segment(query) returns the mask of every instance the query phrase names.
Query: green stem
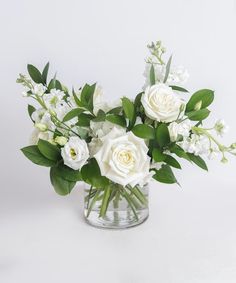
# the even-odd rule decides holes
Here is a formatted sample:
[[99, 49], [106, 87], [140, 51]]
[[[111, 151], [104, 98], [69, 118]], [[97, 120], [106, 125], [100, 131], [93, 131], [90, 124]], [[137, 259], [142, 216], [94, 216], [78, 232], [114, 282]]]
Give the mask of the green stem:
[[106, 213], [109, 203], [109, 198], [111, 193], [111, 189], [108, 185], [105, 189], [103, 198], [101, 206], [100, 211], [99, 217], [103, 217], [107, 214]]
[[89, 217], [90, 213], [98, 198], [102, 190], [103, 189], [98, 189], [93, 199], [92, 200], [92, 201], [89, 208], [87, 212], [87, 215], [85, 216]]

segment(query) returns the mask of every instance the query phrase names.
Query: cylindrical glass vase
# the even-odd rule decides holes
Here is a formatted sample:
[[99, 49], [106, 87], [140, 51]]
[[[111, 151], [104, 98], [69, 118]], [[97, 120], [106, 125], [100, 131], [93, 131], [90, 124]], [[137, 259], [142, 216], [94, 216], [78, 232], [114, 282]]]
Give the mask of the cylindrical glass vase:
[[85, 184], [84, 190], [85, 194], [84, 203], [84, 215], [87, 222], [91, 225], [99, 228], [120, 229], [132, 227], [138, 225], [142, 223], [147, 219], [149, 214], [148, 199], [149, 188], [148, 185], [142, 186], [144, 187], [136, 186], [133, 188], [129, 186], [123, 187], [119, 185], [115, 184], [112, 185], [107, 188], [96, 188]]

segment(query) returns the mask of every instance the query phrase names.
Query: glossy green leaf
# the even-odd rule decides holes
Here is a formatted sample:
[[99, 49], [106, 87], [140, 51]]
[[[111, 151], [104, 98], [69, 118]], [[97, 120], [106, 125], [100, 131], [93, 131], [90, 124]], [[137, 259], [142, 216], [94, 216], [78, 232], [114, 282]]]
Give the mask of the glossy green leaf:
[[188, 90], [184, 88], [179, 86], [171, 85], [170, 87], [174, 90], [176, 91], [188, 93], [189, 91]]
[[81, 172], [82, 178], [84, 181], [84, 182], [88, 183], [94, 187], [99, 188], [104, 188], [109, 185], [109, 180], [105, 177], [101, 175], [100, 169], [95, 158], [91, 158], [88, 163], [82, 167]]
[[34, 82], [39, 84], [42, 83], [43, 83], [43, 79], [41, 74], [39, 70], [34, 66], [30, 64], [28, 64], [27, 67], [28, 72], [30, 76]]
[[186, 152], [179, 146], [175, 144], [175, 145], [170, 148], [171, 153], [173, 153], [177, 155], [178, 157], [183, 158], [189, 161], [191, 161], [191, 160]]
[[108, 111], [107, 114], [114, 114], [119, 115], [121, 113], [122, 109], [123, 108], [119, 106], [117, 107], [116, 107]]
[[50, 170], [50, 177], [51, 183], [53, 186], [56, 192], [60, 195], [66, 195], [70, 193], [74, 187], [76, 183], [76, 182], [66, 180], [59, 175], [58, 174], [57, 169], [54, 167], [53, 166]]
[[106, 117], [106, 113], [102, 110], [100, 108], [97, 114], [96, 118], [93, 119], [94, 122], [101, 122], [105, 121]]
[[36, 111], [35, 107], [31, 105], [28, 105], [28, 108], [27, 108], [29, 116], [33, 123], [34, 122], [35, 122], [32, 118], [32, 114]]
[[169, 155], [166, 155], [166, 157], [164, 161], [164, 162], [173, 167], [179, 169], [181, 169], [181, 166], [179, 162], [173, 157]]
[[170, 139], [169, 132], [167, 125], [164, 123], [162, 123], [158, 125], [156, 131], [156, 140], [160, 147], [163, 147], [169, 144], [170, 143]]
[[206, 164], [204, 160], [199, 156], [197, 156], [191, 153], [188, 153], [188, 155], [192, 162], [193, 162], [198, 166], [204, 170], [208, 171], [207, 165]]
[[84, 113], [82, 113], [78, 115], [78, 120], [77, 125], [83, 127], [88, 127], [90, 126], [90, 122], [94, 117], [92, 115]]
[[85, 85], [82, 90], [81, 93], [81, 101], [84, 107], [88, 109], [88, 110], [92, 112], [93, 110], [93, 97], [96, 86], [96, 83], [92, 85], [85, 84]]
[[84, 109], [78, 108], [74, 108], [76, 109], [73, 109], [66, 114], [63, 119], [63, 122], [66, 122], [76, 117], [78, 117], [78, 115], [84, 112]]
[[42, 79], [44, 84], [48, 83], [47, 82], [47, 79], [49, 67], [49, 61], [45, 66], [42, 73]]
[[158, 148], [154, 148], [152, 152], [152, 156], [155, 162], [161, 162], [165, 160], [166, 156], [162, 151], [162, 150]]
[[38, 142], [38, 148], [42, 155], [43, 155], [48, 159], [55, 161], [57, 161], [61, 159], [60, 149], [55, 145], [54, 145], [49, 142], [45, 140], [40, 139]]
[[135, 126], [134, 127], [132, 130], [133, 133], [137, 136], [144, 139], [154, 139], [155, 137], [155, 133], [154, 129], [150, 126], [143, 124], [139, 124]]
[[106, 120], [110, 122], [118, 125], [122, 127], [126, 127], [126, 119], [122, 116], [114, 114], [110, 114], [106, 116]]
[[186, 113], [194, 110], [196, 105], [199, 103], [201, 103], [201, 105], [200, 109], [203, 109], [207, 107], [213, 102], [214, 98], [214, 91], [213, 91], [209, 89], [203, 89], [194, 93], [191, 97], [186, 106]]
[[131, 121], [133, 121], [135, 113], [134, 105], [133, 102], [129, 101], [131, 100], [126, 97], [123, 97], [122, 100], [122, 105], [126, 118], [130, 120]]
[[166, 83], [167, 80], [170, 72], [170, 68], [172, 59], [172, 57], [171, 55], [166, 65], [166, 69], [165, 76], [163, 82], [164, 83]]
[[162, 165], [161, 169], [157, 170], [154, 171], [156, 172], [155, 175], [152, 177], [156, 180], [163, 183], [170, 184], [177, 183], [177, 181], [170, 166], [168, 165]]
[[57, 165], [59, 166], [54, 167], [55, 173], [62, 178], [68, 181], [75, 182], [80, 181], [82, 177], [81, 178], [81, 174], [79, 170], [74, 170], [63, 164]]
[[150, 84], [151, 86], [155, 84], [156, 82], [155, 74], [155, 70], [153, 64], [151, 64], [149, 78], [150, 76]]
[[210, 112], [209, 110], [205, 108], [206, 109], [201, 109], [196, 111], [192, 111], [187, 113], [186, 114], [190, 120], [195, 121], [201, 121], [205, 119], [209, 116]]
[[38, 165], [49, 167], [53, 166], [57, 163], [56, 162], [51, 160], [47, 158], [39, 151], [38, 146], [34, 145], [30, 146], [28, 146], [21, 149], [21, 150], [23, 153], [29, 160]]

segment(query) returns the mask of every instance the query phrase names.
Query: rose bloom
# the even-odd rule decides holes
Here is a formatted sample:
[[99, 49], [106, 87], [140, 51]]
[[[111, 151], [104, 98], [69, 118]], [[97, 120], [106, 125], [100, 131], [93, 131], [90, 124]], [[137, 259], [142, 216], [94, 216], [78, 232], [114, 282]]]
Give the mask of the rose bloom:
[[70, 137], [69, 140], [61, 150], [61, 154], [63, 158], [64, 162], [64, 164], [71, 168], [75, 170], [80, 170], [85, 163], [86, 163], [88, 158], [89, 158], [89, 153], [87, 145], [85, 141], [80, 139], [79, 137]]
[[110, 180], [123, 186], [130, 185], [133, 187], [138, 184], [143, 185], [147, 183], [150, 179], [152, 177], [152, 173], [149, 172], [150, 162], [150, 158], [147, 154], [148, 148], [145, 143], [144, 140], [137, 137], [131, 132], [126, 133], [123, 129], [118, 129], [114, 127], [110, 133], [105, 136], [101, 139], [103, 143], [100, 149], [94, 156], [96, 159], [100, 168], [102, 175], [110, 179]]
[[168, 123], [174, 121], [183, 116], [184, 112], [185, 105], [183, 101], [176, 95], [170, 87], [162, 83], [147, 87], [142, 97], [141, 101], [145, 111], [146, 115], [150, 118], [154, 120]]

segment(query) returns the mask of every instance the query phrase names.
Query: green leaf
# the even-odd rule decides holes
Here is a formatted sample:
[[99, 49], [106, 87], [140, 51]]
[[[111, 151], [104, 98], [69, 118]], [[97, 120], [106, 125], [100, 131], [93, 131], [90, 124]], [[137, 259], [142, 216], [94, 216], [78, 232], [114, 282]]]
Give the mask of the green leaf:
[[164, 83], [166, 83], [167, 80], [169, 75], [170, 69], [172, 58], [172, 57], [171, 55], [166, 65], [166, 69], [165, 76], [163, 82]]
[[156, 140], [160, 147], [163, 147], [169, 144], [170, 143], [170, 139], [169, 132], [167, 125], [164, 123], [162, 123], [158, 125], [156, 131]]
[[165, 160], [166, 156], [162, 151], [162, 150], [158, 148], [154, 148], [152, 152], [152, 156], [155, 162], [161, 162]]
[[79, 170], [74, 170], [63, 164], [61, 164], [56, 167], [54, 167], [55, 173], [62, 178], [68, 181], [75, 182], [80, 181], [82, 177], [81, 178], [81, 174]]
[[196, 111], [192, 111], [187, 113], [186, 114], [190, 120], [195, 121], [201, 121], [205, 119], [209, 116], [210, 112], [209, 110], [205, 108], [206, 109], [201, 109]]
[[54, 145], [49, 142], [45, 140], [39, 139], [38, 144], [38, 148], [42, 155], [49, 159], [53, 161], [57, 161], [61, 159], [60, 149], [55, 145]]
[[39, 84], [42, 83], [43, 83], [43, 79], [41, 74], [39, 70], [34, 66], [30, 64], [27, 65], [28, 72], [30, 76], [34, 82]]
[[164, 162], [173, 167], [179, 169], [181, 169], [181, 166], [177, 160], [173, 157], [169, 155], [166, 155], [166, 157], [164, 161]]
[[194, 110], [197, 103], [201, 103], [201, 107], [200, 109], [206, 108], [207, 107], [213, 102], [214, 98], [214, 91], [213, 91], [209, 89], [203, 89], [194, 93], [191, 97], [186, 106], [186, 113]]
[[149, 74], [150, 78], [150, 84], [151, 86], [155, 84], [156, 83], [155, 74], [155, 70], [153, 65], [152, 63], [150, 70], [150, 76]]
[[137, 136], [144, 139], [154, 139], [155, 136], [154, 129], [150, 126], [143, 124], [139, 124], [135, 126], [134, 127], [132, 130], [133, 133]]
[[38, 165], [49, 167], [53, 166], [57, 163], [56, 162], [48, 159], [43, 155], [41, 153], [36, 145], [31, 145], [33, 146], [28, 146], [21, 149], [21, 150], [26, 157], [34, 163]]
[[28, 112], [30, 119], [33, 121], [31, 122], [35, 122], [32, 118], [33, 111], [34, 113], [36, 110], [34, 106], [30, 105], [28, 105], [28, 109], [27, 107], [28, 111]]
[[120, 107], [116, 107], [108, 111], [107, 114], [116, 114], [117, 115], [121, 113], [122, 109], [122, 107], [118, 106]]
[[93, 97], [96, 86], [96, 83], [92, 85], [91, 86], [87, 84], [86, 83], [81, 92], [81, 101], [84, 107], [90, 111], [92, 112], [93, 110]]
[[77, 125], [83, 127], [88, 127], [90, 126], [90, 122], [94, 117], [90, 114], [82, 113], [78, 115], [78, 120]]
[[97, 117], [92, 120], [95, 122], [100, 122], [105, 121], [106, 117], [106, 113], [102, 110], [100, 108], [97, 114]]
[[60, 90], [61, 90], [62, 92], [63, 88], [61, 84], [60, 81], [56, 80], [55, 81], [55, 89]]
[[49, 67], [49, 61], [45, 66], [42, 73], [42, 79], [44, 84], [48, 83], [47, 82], [47, 79]]
[[175, 144], [175, 145], [170, 148], [171, 153], [173, 153], [177, 155], [178, 157], [183, 158], [189, 161], [191, 161], [191, 160], [186, 152], [179, 146]]
[[135, 113], [134, 109], [134, 105], [127, 97], [123, 97], [122, 100], [122, 104], [126, 118], [130, 120], [131, 121], [133, 121]]
[[55, 77], [52, 79], [51, 79], [48, 85], [48, 90], [50, 93], [51, 90], [56, 88], [56, 81]]
[[110, 114], [106, 116], [106, 120], [110, 122], [118, 125], [122, 127], [126, 127], [126, 119], [122, 116], [114, 114]]
[[181, 92], [183, 92], [188, 93], [189, 91], [184, 88], [179, 86], [171, 85], [170, 87], [174, 90]]
[[66, 114], [63, 119], [63, 122], [66, 122], [76, 117], [80, 114], [84, 112], [84, 109], [78, 108], [74, 108], [76, 109], [73, 109]]
[[65, 195], [69, 194], [72, 190], [76, 183], [77, 182], [72, 182], [64, 179], [60, 176], [57, 173], [57, 171], [55, 167], [52, 167], [50, 170], [50, 177], [51, 183], [53, 186], [56, 192], [60, 195]]
[[75, 101], [76, 103], [79, 107], [83, 107], [83, 105], [79, 98], [78, 98], [76, 93], [75, 93], [74, 89], [72, 89], [72, 93]]
[[198, 166], [204, 170], [208, 171], [207, 165], [206, 164], [204, 160], [199, 156], [197, 156], [191, 153], [187, 153], [192, 162], [193, 162]]
[[134, 103], [135, 110], [136, 109], [141, 106], [141, 99], [144, 92], [139, 93], [135, 98]]
[[109, 180], [105, 177], [101, 175], [100, 169], [95, 158], [91, 158], [88, 163], [82, 167], [81, 172], [82, 178], [84, 182], [88, 183], [94, 187], [99, 188], [104, 188], [108, 186], [109, 184]]
[[170, 166], [168, 165], [162, 165], [161, 169], [157, 170], [154, 171], [156, 172], [155, 175], [152, 177], [156, 180], [163, 183], [170, 184], [177, 183], [177, 181]]

